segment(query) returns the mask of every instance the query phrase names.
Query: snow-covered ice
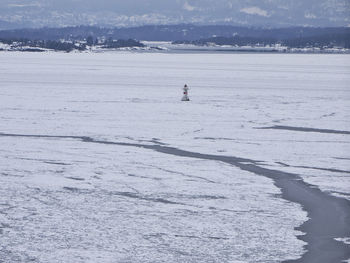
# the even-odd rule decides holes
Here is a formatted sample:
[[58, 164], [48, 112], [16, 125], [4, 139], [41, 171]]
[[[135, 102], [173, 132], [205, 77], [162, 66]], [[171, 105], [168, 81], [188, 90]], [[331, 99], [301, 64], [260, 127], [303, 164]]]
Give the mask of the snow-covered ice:
[[[42, 135], [47, 137], [0, 136], [0, 258], [5, 262], [27, 261], [48, 262], [276, 262], [299, 257], [304, 252], [303, 243], [295, 237], [301, 233], [293, 229], [308, 219], [300, 205], [286, 201], [280, 197], [280, 192], [271, 179], [256, 175], [221, 162], [169, 155], [143, 148], [111, 144], [98, 144], [80, 140], [73, 136], [87, 136], [100, 141], [150, 145], [162, 144], [193, 152], [245, 158], [261, 162], [262, 167], [300, 174], [304, 180], [332, 194], [346, 198], [350, 196], [349, 134], [292, 131], [287, 129], [261, 129], [277, 125], [281, 126], [350, 131], [349, 117], [350, 113], [350, 55], [234, 54], [171, 54], [116, 52], [91, 54], [85, 53], [32, 53], [2, 52], [0, 58], [0, 134]], [[189, 84], [191, 102], [181, 102], [182, 88], [185, 83]]]

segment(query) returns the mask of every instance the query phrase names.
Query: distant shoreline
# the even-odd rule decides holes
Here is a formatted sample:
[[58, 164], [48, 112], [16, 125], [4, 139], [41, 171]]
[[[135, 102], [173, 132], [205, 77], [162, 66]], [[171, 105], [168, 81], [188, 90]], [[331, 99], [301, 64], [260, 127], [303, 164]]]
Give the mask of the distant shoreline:
[[181, 24], [182, 25], [160, 25], [123, 28], [106, 28], [94, 26], [80, 26], [56, 28], [48, 28], [4, 30], [0, 30], [0, 50], [38, 52], [50, 50], [57, 50], [66, 52], [79, 51], [83, 52], [88, 51], [94, 52], [128, 50], [134, 51], [161, 52], [226, 52], [271, 53], [336, 53], [341, 54], [350, 53], [350, 27], [323, 28], [305, 27], [275, 28], [256, 28], [214, 25], [216, 26], [201, 26]]
[[184, 53], [182, 54], [191, 53], [209, 53], [226, 54], [224, 53], [233, 54], [240, 54], [244, 53], [249, 54], [345, 54], [350, 54], [350, 49], [327, 49], [323, 50], [307, 49], [283, 49], [283, 50], [267, 48], [258, 48], [250, 47], [252, 48], [242, 47], [222, 47], [218, 46], [214, 47], [175, 47], [169, 48], [155, 47], [151, 47], [148, 46], [144, 47], [134, 47], [112, 48], [77, 50], [73, 50], [69, 51], [59, 50], [40, 48], [31, 47], [9, 48], [0, 48], [0, 52], [20, 52], [43, 53], [47, 52], [70, 53], [97, 53], [120, 52], [129, 52], [166, 53], [170, 54], [175, 53]]

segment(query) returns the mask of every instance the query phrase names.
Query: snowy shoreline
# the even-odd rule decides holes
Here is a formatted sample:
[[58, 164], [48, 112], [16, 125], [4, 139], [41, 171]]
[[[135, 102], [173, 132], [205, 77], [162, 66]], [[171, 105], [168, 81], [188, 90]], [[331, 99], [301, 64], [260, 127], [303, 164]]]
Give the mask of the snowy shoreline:
[[[104, 48], [94, 47], [83, 51], [75, 50], [69, 52], [88, 53], [104, 53], [125, 51], [136, 52], [166, 53], [255, 53], [298, 54], [350, 54], [350, 50], [343, 48], [324, 48], [324, 49], [309, 47], [311, 48], [290, 48], [286, 46], [274, 45], [276, 46], [240, 46], [242, 47], [235, 46], [205, 45], [175, 44], [168, 42], [141, 41], [146, 47], [134, 47], [112, 48]], [[42, 48], [26, 46], [21, 46], [19, 47], [0, 43], [0, 51], [7, 52], [51, 52], [68, 53], [65, 51], [58, 51]]]

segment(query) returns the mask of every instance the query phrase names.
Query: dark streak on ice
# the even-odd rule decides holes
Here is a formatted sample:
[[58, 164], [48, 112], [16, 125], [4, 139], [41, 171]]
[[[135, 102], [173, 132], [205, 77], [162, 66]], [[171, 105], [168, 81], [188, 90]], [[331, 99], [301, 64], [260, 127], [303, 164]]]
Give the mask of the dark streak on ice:
[[67, 166], [72, 164], [62, 163], [64, 162], [59, 162], [52, 160], [39, 159], [29, 158], [17, 158], [21, 160], [37, 161], [43, 162], [47, 164], [51, 164], [58, 165]]
[[84, 181], [85, 179], [84, 178], [72, 177], [67, 177], [65, 178], [70, 179], [78, 181]]
[[337, 169], [331, 168], [324, 168], [309, 166], [295, 166], [289, 165], [285, 163], [281, 162], [276, 162], [276, 163], [281, 165], [285, 167], [300, 168], [307, 169], [311, 169], [325, 171], [339, 173], [349, 173], [350, 175], [350, 171]]
[[[281, 189], [283, 199], [300, 204], [307, 212], [310, 219], [297, 229], [306, 234], [297, 238], [307, 242], [307, 251], [299, 260], [286, 261], [286, 263], [334, 263], [341, 262], [350, 258], [350, 252], [349, 245], [333, 240], [336, 238], [350, 237], [350, 203], [348, 200], [332, 196], [309, 184], [303, 181], [301, 175], [260, 167], [259, 165], [263, 162], [244, 158], [225, 156], [198, 153], [161, 145], [148, 145], [133, 143], [114, 142], [108, 141], [96, 140], [90, 137], [82, 136], [65, 136], [12, 134], [0, 133], [0, 136], [15, 137], [66, 139], [71, 139], [78, 140], [89, 143], [135, 147], [151, 150], [166, 154], [184, 157], [224, 162], [246, 171], [272, 179], [277, 187]], [[145, 197], [135, 193], [125, 192], [115, 192], [115, 194], [131, 198], [164, 203], [176, 203], [160, 198]], [[286, 129], [290, 130], [345, 134], [350, 134], [350, 132], [316, 129], [280, 126], [276, 126], [272, 129]], [[66, 190], [75, 191], [79, 190], [75, 188], [66, 188]]]
[[[176, 202], [168, 200], [163, 198], [147, 196], [138, 193], [130, 192], [119, 192], [113, 191], [115, 192], [109, 192], [110, 195], [122, 196], [123, 197], [134, 199], [142, 200], [151, 202], [167, 204], [178, 205], [187, 205], [184, 203]], [[89, 193], [90, 191], [85, 189], [81, 189], [74, 187], [63, 187], [63, 189], [74, 193]]]
[[329, 129], [319, 129], [315, 128], [299, 127], [290, 126], [274, 125], [276, 126], [266, 127], [259, 127], [255, 129], [268, 129], [287, 130], [291, 131], [308, 132], [325, 133], [330, 134], [341, 134], [350, 135], [350, 131], [335, 130]]
[[157, 168], [159, 170], [174, 174], [176, 174], [186, 177], [195, 179], [199, 179], [205, 181], [209, 183], [216, 183], [216, 182], [200, 176], [196, 176], [183, 173], [166, 169], [151, 165], [151, 167]]
[[175, 204], [184, 205], [183, 203], [175, 202], [165, 199], [161, 198], [157, 198], [145, 196], [143, 196], [139, 194], [131, 192], [112, 192], [112, 194], [122, 196], [124, 197], [136, 199], [148, 201], [159, 203], [168, 204]]
[[126, 174], [131, 177], [135, 177], [145, 179], [154, 180], [159, 181], [163, 179], [154, 177], [143, 176], [132, 174]]
[[203, 238], [208, 239], [223, 240], [229, 240], [229, 238], [222, 237], [206, 236], [203, 237], [191, 235], [174, 235], [175, 237], [184, 238], [188, 238], [203, 239]]
[[337, 157], [333, 157], [334, 159], [343, 160], [350, 160], [350, 158]]
[[78, 188], [72, 187], [63, 187], [63, 189], [73, 192], [81, 192], [82, 190]]
[[68, 166], [72, 164], [70, 164], [59, 162], [45, 161], [44, 163], [48, 164], [52, 164], [57, 165]]
[[233, 139], [229, 138], [217, 137], [219, 138], [213, 137], [194, 137], [194, 139], [210, 140], [213, 141], [221, 140], [228, 141], [233, 141], [239, 143], [249, 144], [254, 145], [262, 145], [258, 143], [247, 142], [243, 142], [240, 140]]

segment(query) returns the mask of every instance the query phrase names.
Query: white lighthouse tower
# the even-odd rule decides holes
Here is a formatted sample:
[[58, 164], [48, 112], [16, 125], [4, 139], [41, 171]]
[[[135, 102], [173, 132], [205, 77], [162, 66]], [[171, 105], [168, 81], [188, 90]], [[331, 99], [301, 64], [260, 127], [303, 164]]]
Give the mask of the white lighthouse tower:
[[183, 94], [182, 101], [190, 101], [189, 97], [188, 96], [188, 91], [189, 89], [187, 85], [185, 83], [183, 90]]

